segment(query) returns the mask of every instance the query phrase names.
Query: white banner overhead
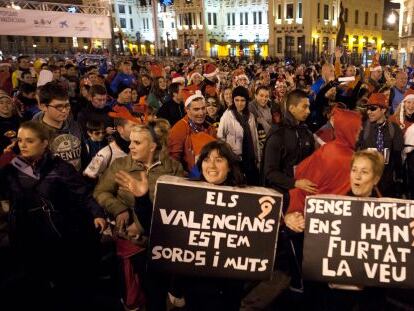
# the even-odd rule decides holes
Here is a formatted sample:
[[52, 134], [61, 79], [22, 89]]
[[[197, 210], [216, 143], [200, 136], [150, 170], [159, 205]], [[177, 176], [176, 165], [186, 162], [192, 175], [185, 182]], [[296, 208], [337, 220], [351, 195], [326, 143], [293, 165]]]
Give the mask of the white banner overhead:
[[92, 38], [111, 39], [110, 17], [104, 16], [76, 13], [69, 13], [54, 11], [26, 10], [20, 10], [0, 8], [0, 35], [36, 36], [65, 37], [77, 37]]

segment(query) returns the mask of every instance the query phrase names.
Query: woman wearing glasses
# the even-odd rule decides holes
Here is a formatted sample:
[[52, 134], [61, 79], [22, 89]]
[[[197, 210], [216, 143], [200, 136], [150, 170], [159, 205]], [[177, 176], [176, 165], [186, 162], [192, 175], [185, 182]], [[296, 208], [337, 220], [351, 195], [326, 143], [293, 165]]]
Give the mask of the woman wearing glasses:
[[74, 121], [71, 112], [71, 108], [67, 91], [60, 85], [56, 83], [50, 82], [40, 88], [38, 95], [41, 112], [34, 116], [33, 120], [38, 121], [47, 126], [52, 133], [52, 137], [49, 143], [49, 147], [52, 153], [73, 165], [78, 171], [82, 168], [81, 161], [82, 157], [82, 133], [78, 123]]
[[[105, 228], [104, 212], [92, 197], [85, 182], [72, 166], [49, 152], [50, 133], [47, 127], [36, 121], [27, 121], [20, 126], [17, 136], [18, 155], [0, 173], [0, 200], [7, 202], [9, 207], [9, 239], [14, 251], [14, 263], [22, 268], [18, 282], [11, 282], [1, 289], [5, 298], [9, 298], [16, 310], [31, 308], [41, 310], [79, 310], [88, 306], [88, 302], [92, 295], [94, 271], [98, 254], [98, 237], [94, 225], [102, 232]], [[11, 266], [6, 268], [12, 270]]]

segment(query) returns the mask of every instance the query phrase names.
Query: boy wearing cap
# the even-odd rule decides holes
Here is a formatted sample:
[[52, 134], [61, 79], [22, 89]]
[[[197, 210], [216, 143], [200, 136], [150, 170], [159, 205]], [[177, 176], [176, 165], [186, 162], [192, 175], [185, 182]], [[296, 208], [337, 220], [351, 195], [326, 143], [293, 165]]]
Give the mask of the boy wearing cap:
[[397, 124], [390, 122], [387, 118], [388, 103], [387, 98], [383, 93], [373, 93], [369, 98], [366, 104], [367, 114], [368, 118], [364, 125], [359, 137], [357, 144], [357, 150], [372, 148], [377, 150], [384, 155], [385, 165], [384, 172], [378, 185], [378, 189], [383, 196], [390, 197], [401, 197], [401, 193], [403, 180], [403, 171], [401, 154], [404, 144], [403, 135], [401, 130]]
[[182, 163], [184, 169], [189, 172], [192, 170], [196, 162], [196, 159], [203, 146], [216, 138], [216, 132], [214, 128], [210, 126], [205, 122], [206, 114], [206, 105], [205, 100], [200, 91], [193, 91], [185, 87], [182, 91], [184, 99], [184, 104], [187, 115], [176, 123], [171, 129], [168, 141], [168, 148], [171, 157]]
[[118, 86], [118, 91], [116, 100], [113, 104], [113, 110], [118, 106], [125, 106], [132, 114], [133, 110], [133, 104], [131, 103], [132, 97], [132, 88], [126, 84], [122, 84]]

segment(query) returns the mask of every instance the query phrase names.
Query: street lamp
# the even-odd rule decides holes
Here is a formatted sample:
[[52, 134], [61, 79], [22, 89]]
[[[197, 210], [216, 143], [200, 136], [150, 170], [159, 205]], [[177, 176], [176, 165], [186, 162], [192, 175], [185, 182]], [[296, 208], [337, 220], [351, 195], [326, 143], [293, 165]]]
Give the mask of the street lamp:
[[396, 22], [397, 17], [395, 13], [394, 12], [393, 10], [390, 15], [387, 18], [387, 23], [391, 25], [394, 25]]

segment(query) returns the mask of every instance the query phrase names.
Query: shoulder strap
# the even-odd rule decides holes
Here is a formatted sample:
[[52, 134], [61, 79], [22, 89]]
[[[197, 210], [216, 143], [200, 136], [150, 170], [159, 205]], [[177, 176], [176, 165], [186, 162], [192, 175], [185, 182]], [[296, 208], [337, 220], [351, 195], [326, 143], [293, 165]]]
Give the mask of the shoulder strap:
[[370, 134], [370, 127], [371, 127], [369, 123], [367, 122], [366, 121], [364, 126], [363, 133], [363, 139], [365, 142], [368, 138]]

